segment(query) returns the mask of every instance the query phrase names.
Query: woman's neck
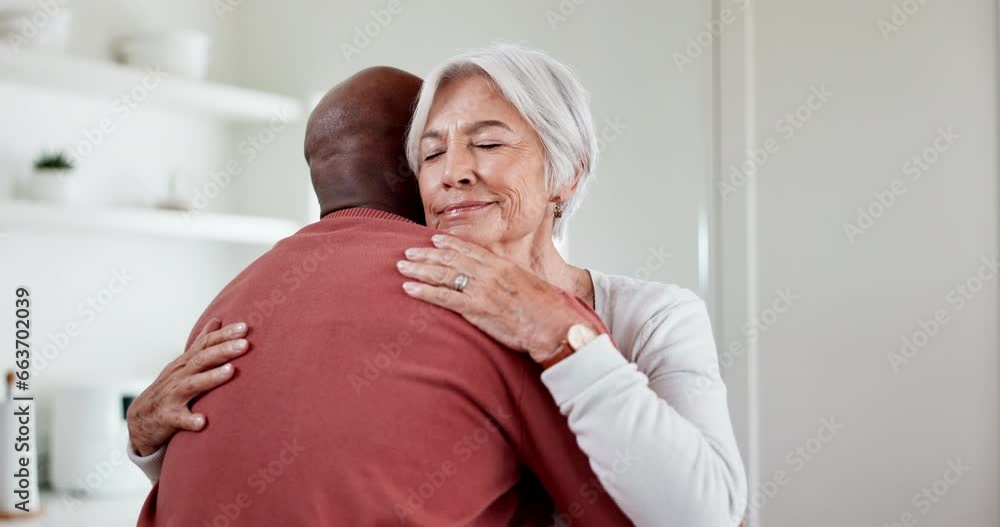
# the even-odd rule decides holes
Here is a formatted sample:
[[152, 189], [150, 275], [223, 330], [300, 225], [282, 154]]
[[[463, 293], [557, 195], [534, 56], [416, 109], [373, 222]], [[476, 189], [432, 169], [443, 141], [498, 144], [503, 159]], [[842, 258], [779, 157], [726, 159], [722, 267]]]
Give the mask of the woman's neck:
[[543, 237], [537, 237], [533, 240], [528, 237], [512, 243], [499, 244], [495, 247], [489, 248], [494, 252], [530, 270], [548, 282], [583, 299], [592, 307], [594, 306], [594, 292], [592, 279], [588, 270], [571, 265], [566, 262], [556, 248], [550, 234]]

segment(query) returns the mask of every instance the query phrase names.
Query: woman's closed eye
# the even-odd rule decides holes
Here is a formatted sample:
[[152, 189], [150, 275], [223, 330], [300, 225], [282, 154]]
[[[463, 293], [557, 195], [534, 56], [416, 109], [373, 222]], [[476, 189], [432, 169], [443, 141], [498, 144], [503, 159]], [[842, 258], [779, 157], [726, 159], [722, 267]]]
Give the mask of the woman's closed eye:
[[[501, 143], [485, 142], [475, 143], [471, 146], [484, 150], [492, 150], [503, 146]], [[446, 150], [440, 150], [438, 151], [432, 151], [424, 155], [423, 160], [425, 162], [433, 161], [435, 159], [446, 153]]]

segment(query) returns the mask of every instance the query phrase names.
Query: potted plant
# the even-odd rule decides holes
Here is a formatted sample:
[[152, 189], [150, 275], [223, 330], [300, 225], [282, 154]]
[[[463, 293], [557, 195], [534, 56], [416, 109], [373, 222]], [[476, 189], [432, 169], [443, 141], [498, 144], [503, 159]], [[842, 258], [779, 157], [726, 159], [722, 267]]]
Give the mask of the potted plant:
[[80, 185], [77, 177], [73, 174], [74, 168], [73, 162], [64, 152], [47, 152], [40, 155], [34, 162], [32, 175], [25, 188], [28, 197], [38, 200], [60, 202], [64, 203], [76, 201], [79, 197]]

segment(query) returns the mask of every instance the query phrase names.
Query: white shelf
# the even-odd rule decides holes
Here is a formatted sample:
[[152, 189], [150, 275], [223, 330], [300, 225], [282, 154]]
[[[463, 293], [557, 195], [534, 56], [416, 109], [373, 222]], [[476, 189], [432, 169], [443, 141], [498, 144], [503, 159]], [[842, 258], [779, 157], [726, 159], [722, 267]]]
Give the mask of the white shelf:
[[150, 236], [264, 245], [270, 245], [298, 230], [301, 226], [290, 220], [256, 216], [248, 216], [202, 212], [190, 212], [135, 208], [113, 208], [105, 206], [74, 206], [25, 201], [0, 201], [0, 231], [9, 229], [55, 231], [79, 230], [95, 232], [136, 234]]
[[[141, 87], [148, 74], [146, 70], [83, 58], [29, 51], [17, 52], [9, 48], [0, 47], [0, 82], [38, 87], [76, 94], [103, 97], [113, 99], [129, 93], [137, 86]], [[302, 119], [305, 113], [303, 102], [292, 97], [210, 82], [188, 79], [175, 75], [168, 75], [148, 93], [147, 103], [239, 121], [252, 122], [266, 122], [279, 115], [291, 121]]]

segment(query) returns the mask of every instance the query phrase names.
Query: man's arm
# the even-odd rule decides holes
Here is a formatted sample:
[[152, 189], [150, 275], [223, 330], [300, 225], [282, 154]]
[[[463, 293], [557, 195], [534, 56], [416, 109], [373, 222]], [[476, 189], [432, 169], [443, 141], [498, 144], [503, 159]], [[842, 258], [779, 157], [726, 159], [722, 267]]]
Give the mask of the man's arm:
[[576, 438], [549, 393], [539, 379], [541, 368], [535, 364], [525, 361], [523, 373], [525, 380], [518, 403], [521, 431], [514, 444], [525, 463], [549, 494], [557, 510], [550, 523], [561, 524], [556, 520], [561, 517], [565, 524], [602, 526], [630, 525], [630, 521], [626, 518], [612, 498], [607, 493], [591, 468], [588, 458], [579, 448]]

